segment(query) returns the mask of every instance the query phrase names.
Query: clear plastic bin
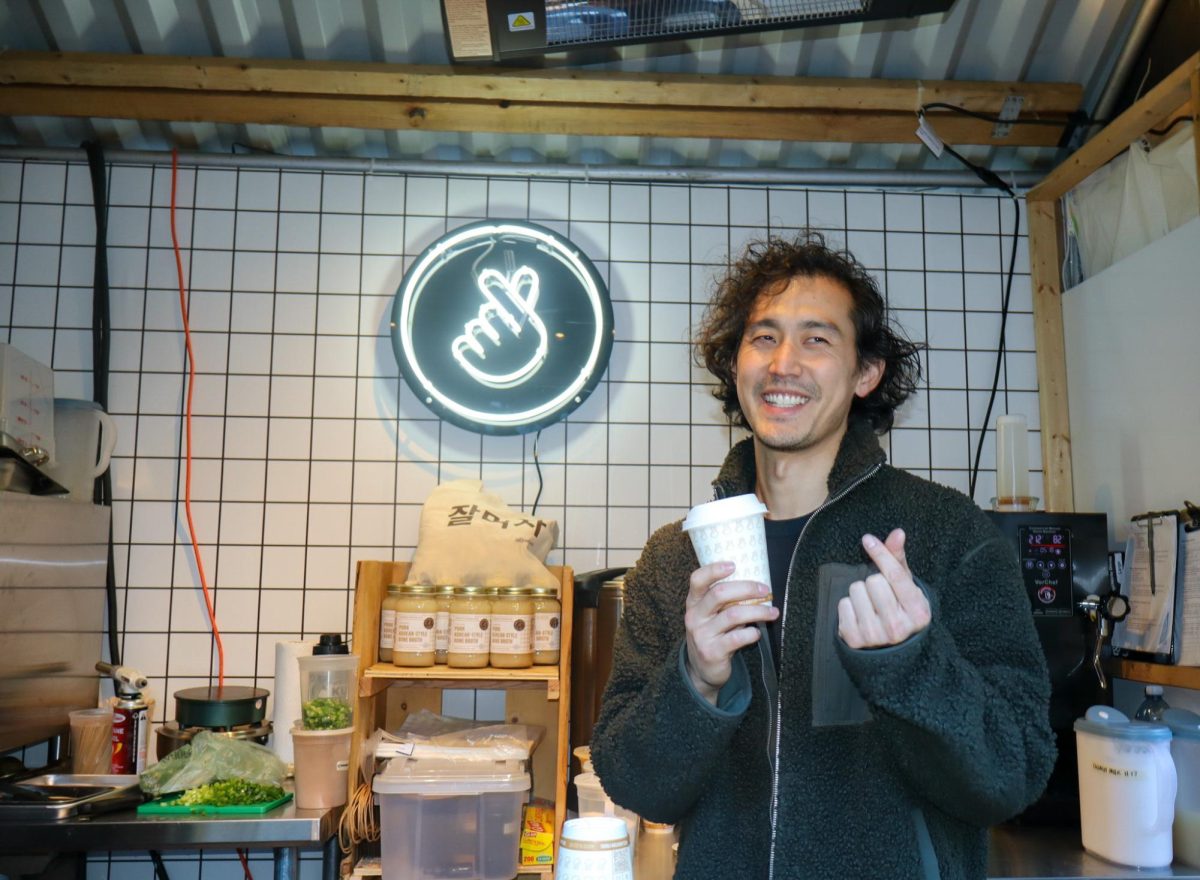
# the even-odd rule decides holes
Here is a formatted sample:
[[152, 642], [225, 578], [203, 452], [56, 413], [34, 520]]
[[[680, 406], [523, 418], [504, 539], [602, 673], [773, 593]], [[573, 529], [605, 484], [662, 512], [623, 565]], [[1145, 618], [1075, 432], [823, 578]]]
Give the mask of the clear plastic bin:
[[522, 805], [528, 800], [530, 778], [521, 759], [492, 759], [485, 754], [478, 759], [393, 758], [384, 772], [375, 777], [373, 787], [380, 805], [382, 871], [385, 877], [413, 880], [510, 880], [518, 873]]

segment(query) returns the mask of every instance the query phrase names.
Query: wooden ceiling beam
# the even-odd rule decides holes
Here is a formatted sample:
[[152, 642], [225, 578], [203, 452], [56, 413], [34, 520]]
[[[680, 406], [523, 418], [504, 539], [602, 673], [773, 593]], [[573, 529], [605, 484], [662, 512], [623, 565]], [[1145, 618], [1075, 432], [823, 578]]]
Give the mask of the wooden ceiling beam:
[[940, 135], [950, 143], [1040, 146], [1056, 144], [1069, 115], [1079, 107], [1083, 90], [1077, 84], [1005, 83], [650, 74], [569, 70], [512, 70], [355, 63], [76, 53], [11, 52], [0, 55], [0, 114], [82, 116], [170, 121], [197, 121], [434, 130], [890, 143], [914, 141], [915, 113], [920, 104], [943, 103], [994, 116], [1009, 95], [1023, 98], [1022, 119], [1038, 118], [1058, 125], [1015, 125], [1006, 137], [992, 138], [992, 123], [943, 109], [928, 114]]

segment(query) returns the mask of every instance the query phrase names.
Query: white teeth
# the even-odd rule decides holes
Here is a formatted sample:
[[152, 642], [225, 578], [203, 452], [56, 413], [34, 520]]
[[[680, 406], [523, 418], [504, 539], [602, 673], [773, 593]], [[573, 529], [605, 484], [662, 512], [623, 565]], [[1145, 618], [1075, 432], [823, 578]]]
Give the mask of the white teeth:
[[764, 400], [771, 405], [784, 407], [797, 406], [808, 402], [809, 398], [805, 396], [799, 395], [779, 393], [770, 393], [764, 395]]

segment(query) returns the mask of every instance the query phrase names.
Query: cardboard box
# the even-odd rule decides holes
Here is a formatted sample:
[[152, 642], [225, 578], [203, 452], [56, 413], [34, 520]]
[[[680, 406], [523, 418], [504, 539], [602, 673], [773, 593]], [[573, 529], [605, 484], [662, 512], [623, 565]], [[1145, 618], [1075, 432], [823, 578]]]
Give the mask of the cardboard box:
[[520, 844], [520, 863], [521, 867], [553, 865], [554, 861], [555, 812], [551, 805], [542, 801], [536, 801], [524, 806], [524, 816]]

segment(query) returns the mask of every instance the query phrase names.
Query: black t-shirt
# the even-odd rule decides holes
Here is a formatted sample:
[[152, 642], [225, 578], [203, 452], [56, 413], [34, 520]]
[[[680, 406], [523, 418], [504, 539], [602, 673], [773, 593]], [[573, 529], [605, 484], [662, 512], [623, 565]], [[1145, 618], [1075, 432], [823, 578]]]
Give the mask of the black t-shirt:
[[784, 593], [792, 555], [800, 535], [811, 514], [800, 517], [784, 520], [774, 520], [768, 519], [764, 521], [768, 555], [768, 559], [773, 591], [773, 603], [781, 612], [780, 617], [769, 623], [768, 628], [774, 660], [777, 668], [780, 661], [780, 638], [779, 633]]

